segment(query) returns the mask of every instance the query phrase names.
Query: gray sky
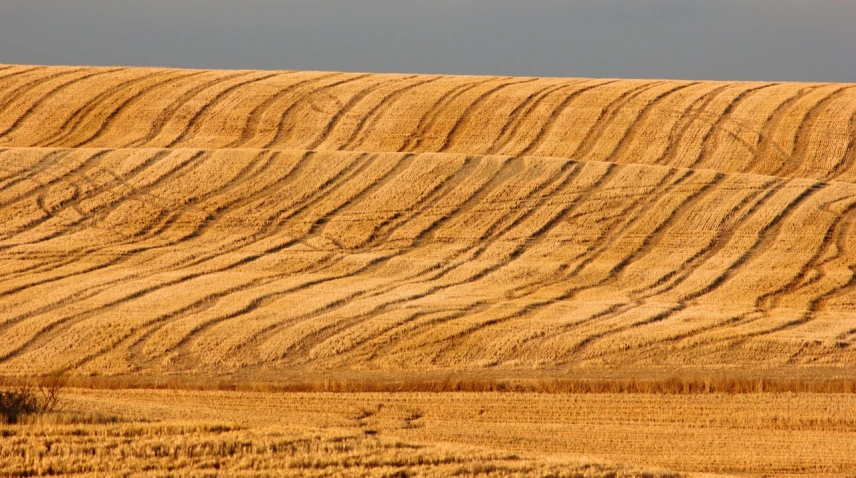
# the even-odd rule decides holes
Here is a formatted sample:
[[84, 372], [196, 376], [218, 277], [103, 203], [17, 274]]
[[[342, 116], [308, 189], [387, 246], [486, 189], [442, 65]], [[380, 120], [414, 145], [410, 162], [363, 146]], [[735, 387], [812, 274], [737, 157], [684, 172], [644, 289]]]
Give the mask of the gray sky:
[[0, 0], [0, 63], [52, 64], [145, 65], [208, 68], [286, 69], [548, 76], [817, 81], [856, 82], [856, 0]]

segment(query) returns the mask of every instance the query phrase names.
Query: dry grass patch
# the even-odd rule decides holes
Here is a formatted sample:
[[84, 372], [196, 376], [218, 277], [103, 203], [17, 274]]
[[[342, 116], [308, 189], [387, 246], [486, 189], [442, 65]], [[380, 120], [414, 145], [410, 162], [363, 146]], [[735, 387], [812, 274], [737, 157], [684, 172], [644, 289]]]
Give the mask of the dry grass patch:
[[395, 477], [418, 476], [530, 476], [575, 477], [676, 476], [668, 473], [652, 473], [601, 464], [525, 458], [512, 453], [488, 451], [477, 448], [434, 444], [423, 445], [349, 430], [316, 430], [287, 427], [246, 428], [216, 423], [171, 422], [167, 423], [127, 423], [108, 425], [34, 425], [0, 427], [0, 475], [14, 477], [56, 475], [95, 476], [114, 475], [178, 476], [349, 476]]

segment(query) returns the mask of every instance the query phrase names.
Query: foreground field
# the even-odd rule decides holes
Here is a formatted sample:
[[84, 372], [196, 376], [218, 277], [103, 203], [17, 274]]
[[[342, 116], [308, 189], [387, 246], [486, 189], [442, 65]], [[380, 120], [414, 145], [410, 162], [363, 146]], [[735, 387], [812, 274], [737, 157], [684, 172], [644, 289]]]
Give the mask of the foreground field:
[[[477, 393], [291, 394], [222, 392], [76, 390], [69, 392], [66, 409], [117, 416], [132, 423], [137, 420], [176, 421], [199, 420], [229, 425], [225, 430], [197, 434], [153, 423], [130, 426], [140, 432], [139, 451], [153, 443], [173, 442], [172, 448], [182, 443], [178, 438], [185, 434], [189, 444], [207, 440], [217, 443], [239, 440], [260, 444], [317, 435], [316, 446], [326, 446], [334, 436], [345, 437], [363, 462], [379, 455], [406, 461], [418, 456], [433, 457], [447, 453], [454, 457], [443, 470], [467, 467], [489, 456], [498, 469], [526, 469], [536, 476], [550, 469], [549, 463], [568, 473], [580, 471], [581, 464], [602, 464], [589, 472], [633, 471], [627, 468], [602, 463], [630, 463], [642, 470], [671, 470], [683, 473], [818, 475], [851, 475], [856, 473], [856, 395], [785, 394], [758, 394], [683, 396], [644, 394], [602, 394], [562, 395]], [[121, 441], [117, 434], [128, 425], [98, 425], [77, 440], [104, 443], [109, 439]], [[49, 432], [17, 430], [16, 434], [2, 439], [8, 444], [27, 435], [33, 444], [81, 427], [66, 426]], [[395, 441], [412, 444], [437, 444], [421, 448], [389, 447]], [[300, 463], [300, 456], [288, 457]]]
[[181, 421], [158, 423], [135, 422], [112, 424], [42, 424], [0, 427], [0, 474], [11, 477], [48, 475], [101, 476], [342, 476], [390, 477], [413, 476], [535, 476], [576, 477], [672, 476], [664, 472], [644, 472], [613, 465], [598, 464], [593, 462], [521, 457], [515, 454], [456, 445], [427, 445], [368, 435], [362, 430], [317, 430], [295, 427], [267, 427], [247, 428], [233, 425]]

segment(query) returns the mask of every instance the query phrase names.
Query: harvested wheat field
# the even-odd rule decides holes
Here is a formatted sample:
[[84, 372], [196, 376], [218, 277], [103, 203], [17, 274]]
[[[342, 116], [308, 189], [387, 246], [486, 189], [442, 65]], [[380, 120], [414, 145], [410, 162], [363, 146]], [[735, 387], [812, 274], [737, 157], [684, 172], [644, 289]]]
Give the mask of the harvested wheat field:
[[634, 470], [614, 465], [604, 465], [581, 459], [574, 461], [525, 457], [515, 454], [449, 444], [427, 445], [374, 436], [360, 431], [272, 426], [249, 429], [238, 426], [213, 422], [184, 421], [99, 423], [96, 419], [82, 423], [29, 423], [23, 426], [0, 429], [0, 472], [3, 476], [66, 475], [98, 477], [108, 475], [152, 475], [152, 470], [164, 470], [163, 476], [339, 476], [343, 475], [360, 476], [558, 476], [577, 477], [676, 476], [667, 472]]
[[[73, 385], [108, 391], [120, 404], [151, 388], [202, 389], [199, 400], [221, 402], [260, 389], [259, 404], [296, 391], [288, 417], [314, 413], [322, 390], [326, 401], [372, 401], [371, 391], [446, 415], [431, 427], [380, 427], [378, 436], [348, 421], [308, 421], [298, 430], [280, 419], [275, 430], [241, 417], [221, 423], [224, 405], [203, 424], [188, 422], [179, 395], [160, 396], [177, 410], [148, 425], [94, 392], [71, 391], [73, 407], [123, 417], [118, 423], [8, 425], [0, 449], [33, 450], [44, 440], [67, 444], [31, 459], [22, 451], [0, 473], [110, 473], [117, 453], [134, 459], [128, 470], [206, 471], [219, 462], [227, 473], [272, 473], [285, 465], [294, 473], [390, 474], [413, 464], [412, 473], [583, 474], [686, 472], [819, 474], [856, 473], [856, 426], [856, 150], [856, 84], [565, 79], [279, 71], [234, 71], [0, 65], [0, 375], [7, 384], [61, 369]], [[66, 438], [88, 428], [113, 451], [57, 469], [88, 440]], [[704, 413], [651, 419], [651, 409], [705, 406]], [[155, 452], [175, 440], [202, 448], [177, 448], [169, 460]], [[772, 414], [763, 419], [734, 413], [748, 403]], [[327, 449], [339, 454], [306, 470], [300, 468]], [[565, 407], [582, 407], [582, 415], [549, 417]], [[220, 455], [231, 443], [248, 443], [236, 454]], [[145, 437], [140, 447], [122, 445], [129, 435]], [[472, 428], [454, 434], [456, 416]], [[472, 414], [481, 409], [500, 410], [498, 417]]]

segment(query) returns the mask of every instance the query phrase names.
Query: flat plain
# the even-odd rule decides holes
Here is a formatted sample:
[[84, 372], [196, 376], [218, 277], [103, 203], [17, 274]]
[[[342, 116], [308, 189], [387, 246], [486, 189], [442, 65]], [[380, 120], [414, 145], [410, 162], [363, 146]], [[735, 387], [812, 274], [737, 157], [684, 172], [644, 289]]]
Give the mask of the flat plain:
[[[444, 454], [443, 443], [463, 443], [461, 473], [478, 473], [470, 464], [496, 459], [495, 473], [549, 474], [555, 465], [589, 473], [648, 473], [637, 466], [680, 472], [830, 474], [856, 472], [853, 413], [856, 394], [856, 84], [481, 77], [281, 71], [229, 71], [0, 65], [0, 372], [7, 383], [63, 368], [79, 389], [69, 394], [74, 407], [126, 418], [118, 424], [39, 424], [47, 429], [102, 427], [107, 437], [138, 425], [154, 441], [227, 430], [228, 438], [288, 436], [292, 421], [305, 427], [294, 436], [350, 441], [368, 456], [402, 453], [412, 459], [352, 473], [384, 473]], [[189, 399], [220, 402], [206, 424], [141, 425], [139, 393], [155, 394], [175, 408], [163, 420], [184, 420]], [[265, 431], [237, 401], [253, 389], [266, 390], [248, 403], [261, 407], [289, 399], [280, 430]], [[425, 425], [396, 428], [382, 410], [349, 422], [357, 406], [369, 409], [385, 400], [404, 400]], [[299, 421], [325, 403], [335, 403], [327, 419]], [[225, 464], [234, 473], [253, 473], [241, 464], [246, 457]], [[413, 473], [448, 474], [452, 468], [427, 468]], [[394, 448], [396, 438], [426, 449]], [[232, 405], [244, 411], [224, 425]], [[185, 472], [203, 465], [190, 459]], [[506, 453], [538, 454], [507, 459]]]

